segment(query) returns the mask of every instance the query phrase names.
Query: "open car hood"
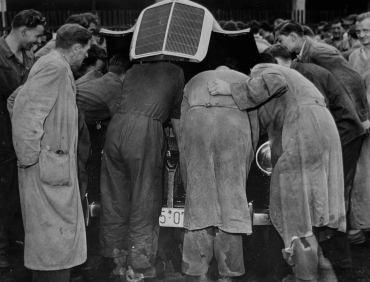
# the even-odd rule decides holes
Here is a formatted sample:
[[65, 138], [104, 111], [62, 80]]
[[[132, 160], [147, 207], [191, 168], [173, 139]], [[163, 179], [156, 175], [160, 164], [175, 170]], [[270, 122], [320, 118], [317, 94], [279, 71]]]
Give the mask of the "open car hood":
[[208, 10], [200, 5], [188, 0], [165, 0], [150, 6], [142, 11], [135, 25], [127, 31], [112, 31], [105, 29], [100, 29], [100, 34], [106, 37], [108, 57], [118, 52], [126, 54], [134, 61], [156, 61], [160, 60], [171, 61], [183, 67], [186, 77], [215, 67], [220, 58], [230, 58], [238, 61], [239, 71], [246, 73], [254, 66], [253, 60], [259, 52], [253, 36], [248, 29], [236, 31], [229, 31], [223, 30]]

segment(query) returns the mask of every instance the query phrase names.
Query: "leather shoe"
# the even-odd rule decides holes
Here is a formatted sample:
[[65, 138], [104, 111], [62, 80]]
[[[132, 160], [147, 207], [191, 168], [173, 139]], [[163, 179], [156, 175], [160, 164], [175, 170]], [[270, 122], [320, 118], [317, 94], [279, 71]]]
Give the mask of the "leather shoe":
[[0, 253], [0, 268], [4, 268], [10, 266], [10, 262], [6, 254], [4, 253]]

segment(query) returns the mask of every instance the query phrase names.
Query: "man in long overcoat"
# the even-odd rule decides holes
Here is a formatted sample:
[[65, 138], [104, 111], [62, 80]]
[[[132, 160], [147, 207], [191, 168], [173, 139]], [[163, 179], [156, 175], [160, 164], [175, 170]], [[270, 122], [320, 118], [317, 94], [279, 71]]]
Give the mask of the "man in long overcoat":
[[91, 34], [85, 29], [76, 24], [69, 24], [61, 27], [58, 31], [56, 41], [56, 50], [38, 60], [32, 69], [27, 81], [15, 99], [12, 119], [13, 131], [13, 141], [18, 160], [21, 202], [23, 218], [25, 229], [25, 266], [33, 270], [33, 281], [69, 281], [70, 268], [83, 263], [86, 259], [86, 242], [84, 222], [77, 177], [77, 149], [78, 115], [76, 103], [76, 88], [70, 65], [80, 65], [85, 56], [90, 45]]
[[[229, 84], [221, 80], [210, 81], [209, 88], [211, 94], [225, 94], [232, 95], [240, 110], [258, 107], [258, 114], [262, 127], [267, 131], [270, 142], [273, 168], [270, 187], [270, 216], [273, 224], [283, 239], [285, 245], [284, 256], [289, 264], [294, 265], [295, 278], [288, 278], [284, 281], [317, 281], [320, 250], [314, 234], [319, 226], [345, 232], [346, 224], [343, 194], [344, 186], [343, 182], [342, 159], [339, 135], [334, 121], [326, 106], [322, 95], [313, 84], [295, 71], [275, 64], [259, 64], [252, 69], [251, 76], [246, 82]], [[264, 61], [276, 61], [270, 54], [264, 54], [267, 58], [260, 57]], [[287, 88], [287, 92], [281, 95], [283, 86]]]
[[[370, 123], [368, 113], [367, 97], [363, 81], [359, 73], [355, 71], [343, 57], [337, 52], [325, 44], [314, 42], [311, 39], [304, 36], [302, 26], [298, 23], [294, 21], [285, 21], [275, 28], [274, 32], [277, 43], [287, 47], [291, 53], [296, 53], [298, 60], [304, 63], [312, 63], [321, 66], [333, 74], [341, 85], [352, 104], [347, 106], [356, 109], [358, 118], [362, 125], [363, 129], [353, 130], [346, 143], [342, 143], [342, 151], [345, 158], [343, 165], [345, 184], [344, 194], [347, 214], [347, 220], [351, 223], [354, 219], [349, 216], [349, 211], [357, 208], [352, 206], [359, 203], [351, 201], [351, 197], [352, 193], [362, 193], [362, 191], [353, 191], [353, 183], [357, 165], [365, 134], [369, 134], [370, 130]], [[346, 233], [338, 233], [336, 236], [331, 238], [330, 243], [334, 249], [338, 252], [336, 264], [343, 268], [347, 268], [351, 266], [352, 260], [347, 235]], [[361, 185], [354, 188], [361, 189]], [[366, 206], [367, 202], [365, 199], [364, 203]], [[351, 161], [346, 160], [351, 157]]]

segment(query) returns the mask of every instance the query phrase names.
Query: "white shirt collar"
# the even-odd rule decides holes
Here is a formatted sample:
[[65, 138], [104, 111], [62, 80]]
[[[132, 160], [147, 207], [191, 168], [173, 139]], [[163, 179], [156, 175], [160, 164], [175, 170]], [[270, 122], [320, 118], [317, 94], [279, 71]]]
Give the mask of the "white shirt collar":
[[306, 39], [303, 44], [300, 52], [298, 56], [297, 54], [297, 58], [300, 60], [301, 60], [303, 53], [304, 48], [307, 41]]

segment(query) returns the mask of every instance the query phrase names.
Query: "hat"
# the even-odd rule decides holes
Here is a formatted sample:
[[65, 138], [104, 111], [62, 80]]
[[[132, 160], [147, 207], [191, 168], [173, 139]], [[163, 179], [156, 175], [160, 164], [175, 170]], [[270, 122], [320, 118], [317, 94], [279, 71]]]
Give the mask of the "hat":
[[352, 14], [346, 17], [347, 18], [342, 19], [342, 25], [345, 26], [350, 26], [355, 24], [357, 16], [359, 15], [356, 14]]

